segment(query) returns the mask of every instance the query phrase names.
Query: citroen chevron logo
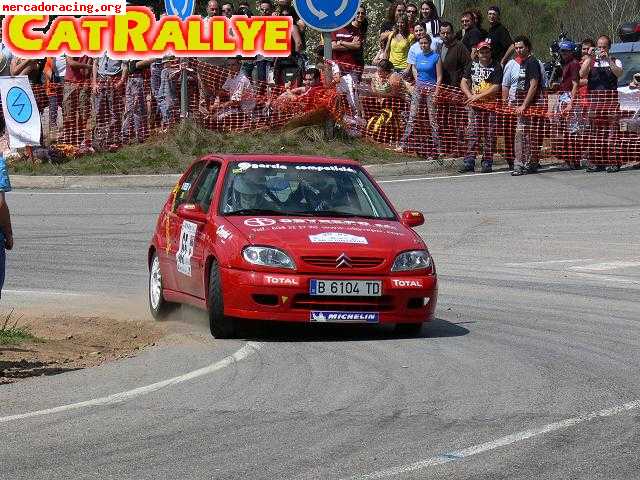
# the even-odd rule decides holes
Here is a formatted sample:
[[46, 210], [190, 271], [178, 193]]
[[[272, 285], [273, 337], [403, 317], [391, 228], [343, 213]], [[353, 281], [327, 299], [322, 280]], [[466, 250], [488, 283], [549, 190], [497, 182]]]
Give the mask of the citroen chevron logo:
[[342, 253], [336, 260], [336, 267], [339, 268], [352, 268], [352, 262], [350, 258], [344, 253]]

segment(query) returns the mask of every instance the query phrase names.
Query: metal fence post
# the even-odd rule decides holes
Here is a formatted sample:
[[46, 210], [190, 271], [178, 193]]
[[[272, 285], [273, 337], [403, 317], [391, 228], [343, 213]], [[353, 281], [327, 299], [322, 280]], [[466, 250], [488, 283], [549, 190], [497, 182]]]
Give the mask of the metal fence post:
[[188, 118], [188, 72], [187, 65], [188, 59], [181, 59], [180, 64], [181, 62], [181, 119], [184, 120]]

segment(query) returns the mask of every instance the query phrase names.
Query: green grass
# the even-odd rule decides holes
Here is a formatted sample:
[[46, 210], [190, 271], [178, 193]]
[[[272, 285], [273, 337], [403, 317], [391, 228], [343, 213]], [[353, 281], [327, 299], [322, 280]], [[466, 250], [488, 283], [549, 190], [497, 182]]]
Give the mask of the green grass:
[[290, 130], [262, 132], [258, 131], [239, 133], [221, 133], [204, 130], [189, 122], [176, 127], [166, 135], [153, 137], [143, 144], [125, 147], [114, 153], [98, 153], [68, 161], [62, 164], [33, 164], [29, 162], [14, 163], [11, 167], [11, 173], [29, 175], [100, 175], [123, 174], [157, 174], [180, 173], [196, 158], [209, 153], [256, 153], [316, 155], [343, 157], [359, 161], [364, 164], [377, 164], [399, 162], [418, 159], [416, 157], [400, 154], [362, 140], [350, 138], [338, 131], [336, 137], [330, 141], [326, 139], [321, 127], [309, 126], [301, 127]]
[[18, 324], [20, 317], [12, 322], [12, 317], [14, 312], [13, 310], [8, 313], [4, 319], [3, 325], [0, 329], [0, 345], [13, 345], [28, 341], [36, 340], [36, 338], [31, 334], [26, 326], [19, 326]]

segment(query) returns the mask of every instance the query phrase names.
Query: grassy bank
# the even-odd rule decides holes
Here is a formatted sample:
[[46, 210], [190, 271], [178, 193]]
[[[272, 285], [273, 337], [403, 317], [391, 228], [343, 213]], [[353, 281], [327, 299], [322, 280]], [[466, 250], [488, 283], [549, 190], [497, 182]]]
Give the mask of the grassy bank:
[[14, 345], [22, 343], [26, 341], [32, 341], [37, 339], [29, 332], [28, 327], [18, 325], [20, 318], [13, 320], [13, 310], [3, 318], [0, 318], [0, 345]]
[[414, 157], [400, 154], [357, 139], [353, 139], [338, 134], [334, 140], [326, 140], [320, 127], [302, 127], [288, 131], [252, 132], [227, 134], [207, 131], [190, 124], [184, 124], [177, 127], [166, 135], [153, 137], [143, 144], [125, 147], [114, 153], [98, 153], [68, 161], [62, 164], [36, 164], [29, 162], [18, 162], [10, 167], [13, 174], [41, 175], [154, 174], [179, 173], [196, 158], [208, 153], [270, 153], [331, 156], [349, 158], [367, 164], [391, 163], [417, 159]]

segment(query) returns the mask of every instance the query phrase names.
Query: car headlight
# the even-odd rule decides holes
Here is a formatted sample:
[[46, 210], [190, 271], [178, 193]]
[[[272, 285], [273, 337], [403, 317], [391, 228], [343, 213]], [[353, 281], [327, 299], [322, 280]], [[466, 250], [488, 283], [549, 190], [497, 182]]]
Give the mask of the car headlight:
[[250, 246], [243, 249], [243, 256], [246, 261], [252, 264], [257, 265], [271, 267], [291, 269], [295, 269], [295, 265], [292, 259], [283, 251], [272, 247]]
[[416, 250], [404, 252], [398, 255], [395, 260], [391, 270], [394, 272], [428, 269], [432, 266], [431, 255], [425, 250]]

